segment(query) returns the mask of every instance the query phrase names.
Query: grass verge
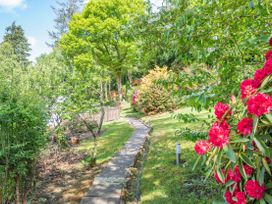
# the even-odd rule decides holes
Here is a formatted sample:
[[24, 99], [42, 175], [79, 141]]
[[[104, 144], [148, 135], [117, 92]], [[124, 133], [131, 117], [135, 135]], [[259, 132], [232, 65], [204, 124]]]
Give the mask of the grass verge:
[[91, 137], [80, 142], [80, 144], [64, 150], [60, 152], [53, 149], [47, 149], [44, 156], [39, 162], [39, 175], [37, 189], [35, 198], [32, 203], [59, 203], [74, 204], [79, 203], [92, 184], [94, 177], [100, 172], [103, 167], [103, 164], [109, 160], [120, 150], [130, 137], [134, 130], [124, 119], [116, 122], [106, 123], [103, 127], [103, 134], [98, 138], [97, 161], [97, 165], [93, 168], [89, 168], [84, 162], [86, 158], [91, 152], [93, 141]]
[[[97, 163], [99, 164], [104, 162], [112, 158], [117, 151], [123, 147], [123, 146], [128, 140], [132, 134], [134, 129], [126, 122], [128, 121], [117, 121], [119, 122], [115, 122], [109, 123], [104, 125], [105, 132], [102, 135], [102, 136], [97, 139], [98, 146], [97, 147]], [[81, 142], [81, 143], [76, 149], [81, 152], [89, 152], [91, 153], [93, 145], [92, 146], [93, 140], [94, 139], [90, 138]]]
[[[212, 178], [204, 182], [205, 175], [201, 168], [194, 171], [191, 170], [197, 157], [194, 151], [194, 142], [188, 138], [184, 138], [174, 134], [178, 129], [185, 128], [189, 128], [194, 130], [204, 131], [200, 123], [207, 118], [207, 112], [203, 112], [201, 113], [196, 113], [200, 121], [185, 124], [172, 117], [172, 114], [168, 113], [153, 116], [143, 117], [143, 120], [148, 122], [153, 128], [150, 138], [150, 149], [144, 168], [141, 181], [141, 204], [189, 204], [212, 203], [212, 201], [220, 199], [221, 195], [217, 185]], [[181, 157], [182, 163], [179, 167], [175, 165], [175, 147], [176, 143], [180, 143], [181, 147]], [[191, 113], [190, 108], [185, 108], [178, 111], [182, 113]]]

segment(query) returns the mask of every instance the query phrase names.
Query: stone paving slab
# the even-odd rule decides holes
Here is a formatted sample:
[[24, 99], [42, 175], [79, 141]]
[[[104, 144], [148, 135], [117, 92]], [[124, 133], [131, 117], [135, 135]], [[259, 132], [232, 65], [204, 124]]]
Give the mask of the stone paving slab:
[[148, 135], [150, 130], [151, 129], [137, 119], [129, 118], [129, 122], [135, 129], [134, 133], [124, 146], [121, 151], [116, 154], [115, 156], [106, 166], [95, 178], [93, 184], [85, 196], [81, 201], [80, 204], [118, 204], [122, 203], [121, 198], [121, 192], [126, 183], [129, 174], [128, 170], [132, 165], [133, 167], [137, 154], [143, 146]]

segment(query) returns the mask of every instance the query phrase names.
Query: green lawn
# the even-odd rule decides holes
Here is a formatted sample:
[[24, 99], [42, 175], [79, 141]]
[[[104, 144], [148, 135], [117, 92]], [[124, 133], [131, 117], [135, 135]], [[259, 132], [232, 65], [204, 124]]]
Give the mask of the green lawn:
[[[199, 168], [192, 172], [192, 168], [197, 157], [194, 151], [194, 142], [191, 141], [180, 136], [175, 136], [176, 130], [187, 127], [196, 130], [202, 131], [201, 122], [195, 122], [187, 124], [184, 124], [173, 118], [171, 113], [167, 113], [159, 115], [144, 117], [143, 120], [149, 122], [153, 128], [150, 139], [150, 150], [145, 164], [141, 181], [141, 204], [178, 204], [182, 203], [187, 204], [212, 203], [213, 200], [221, 200], [221, 196], [219, 186], [214, 181], [214, 179], [208, 179], [205, 183], [203, 180], [205, 177], [203, 171]], [[181, 143], [181, 158], [184, 162], [181, 166], [175, 166], [175, 147], [176, 143]], [[201, 120], [205, 120], [208, 112], [196, 113]], [[178, 111], [184, 113], [190, 113], [191, 111], [188, 107]]]
[[[100, 136], [97, 140], [98, 147], [97, 148], [97, 162], [98, 164], [110, 159], [113, 156], [120, 150], [132, 135], [132, 134], [134, 130], [127, 122], [128, 121], [120, 120], [116, 122], [114, 122], [106, 123], [103, 127], [104, 131], [101, 137]], [[92, 146], [93, 140], [94, 139], [91, 138], [84, 140], [77, 149], [80, 151], [87, 152], [91, 152], [93, 145]]]

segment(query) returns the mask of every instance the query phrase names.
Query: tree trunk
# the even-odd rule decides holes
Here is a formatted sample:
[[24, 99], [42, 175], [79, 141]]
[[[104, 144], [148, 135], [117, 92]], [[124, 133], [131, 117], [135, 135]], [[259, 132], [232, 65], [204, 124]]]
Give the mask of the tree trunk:
[[122, 101], [122, 84], [121, 77], [121, 73], [117, 73], [116, 76], [117, 85], [118, 91], [119, 102], [121, 103]]
[[107, 86], [107, 82], [105, 82], [104, 85], [105, 101], [108, 102], [109, 101], [108, 92]]
[[100, 97], [103, 102], [104, 100], [104, 94], [103, 85], [103, 81], [101, 81], [100, 84]]
[[105, 111], [103, 104], [101, 104], [101, 115], [98, 127], [97, 135], [99, 135], [101, 132], [102, 127], [104, 119]]
[[111, 80], [108, 85], [108, 91], [109, 97], [109, 101], [111, 101]]
[[21, 199], [20, 190], [20, 177], [18, 174], [16, 177], [16, 204], [21, 204], [20, 197]]
[[93, 145], [92, 156], [91, 167], [94, 167], [96, 165], [96, 161], [97, 149], [97, 140], [95, 135], [93, 138]]

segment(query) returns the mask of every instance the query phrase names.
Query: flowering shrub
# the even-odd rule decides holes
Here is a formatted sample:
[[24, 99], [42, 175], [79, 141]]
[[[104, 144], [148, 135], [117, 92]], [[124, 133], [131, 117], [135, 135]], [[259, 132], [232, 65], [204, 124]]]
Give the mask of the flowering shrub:
[[167, 87], [163, 84], [159, 82], [162, 82], [168, 79], [169, 75], [167, 68], [162, 68], [156, 67], [156, 68], [152, 70], [145, 76], [141, 79], [141, 83], [137, 91], [133, 94], [132, 99], [132, 104], [135, 110], [138, 110], [143, 113], [147, 115], [150, 115], [155, 114], [161, 112], [172, 110], [175, 108], [175, 104], [171, 88], [165, 88]]
[[[224, 197], [225, 201], [229, 204], [264, 203], [272, 203], [272, 176], [271, 172], [272, 144], [272, 56], [272, 50], [269, 50], [265, 56], [266, 61], [263, 68], [256, 71], [253, 78], [242, 81], [240, 86], [241, 94], [241, 101], [232, 96], [229, 104], [217, 103], [214, 111], [217, 119], [211, 127], [208, 134], [208, 140], [201, 140], [196, 142], [195, 149], [196, 153], [200, 155], [196, 162], [195, 167], [202, 158], [208, 170], [207, 176], [213, 174], [216, 182], [225, 188]], [[269, 42], [272, 47], [272, 37]]]

